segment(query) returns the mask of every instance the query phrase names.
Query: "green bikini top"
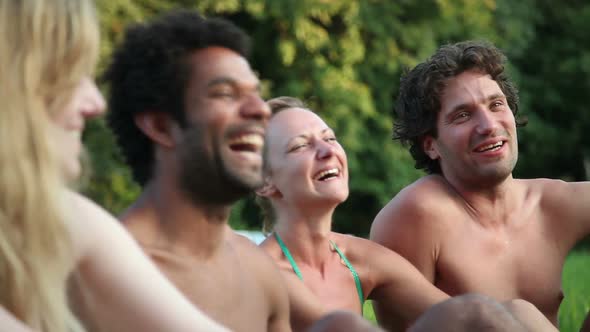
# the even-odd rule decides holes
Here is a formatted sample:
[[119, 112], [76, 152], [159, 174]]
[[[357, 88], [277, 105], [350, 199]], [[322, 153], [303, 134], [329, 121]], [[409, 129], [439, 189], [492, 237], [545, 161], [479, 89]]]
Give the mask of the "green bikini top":
[[[364, 296], [360, 279], [357, 273], [342, 251], [338, 247], [334, 242], [330, 240], [330, 243], [343, 261], [350, 271], [355, 281], [356, 286], [358, 295], [362, 309], [364, 302]], [[280, 237], [277, 232], [274, 232], [274, 235], [282, 251], [290, 263], [296, 275], [303, 281], [303, 277], [297, 265], [285, 244]]]

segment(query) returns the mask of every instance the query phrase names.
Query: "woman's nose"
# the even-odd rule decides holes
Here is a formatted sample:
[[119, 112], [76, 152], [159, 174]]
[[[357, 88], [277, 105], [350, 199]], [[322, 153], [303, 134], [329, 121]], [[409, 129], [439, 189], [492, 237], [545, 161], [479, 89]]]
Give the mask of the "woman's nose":
[[100, 91], [93, 80], [89, 78], [85, 78], [82, 83], [81, 92], [83, 95], [82, 102], [80, 106], [80, 110], [85, 118], [92, 118], [100, 115], [104, 113], [106, 108], [106, 103], [104, 98]]

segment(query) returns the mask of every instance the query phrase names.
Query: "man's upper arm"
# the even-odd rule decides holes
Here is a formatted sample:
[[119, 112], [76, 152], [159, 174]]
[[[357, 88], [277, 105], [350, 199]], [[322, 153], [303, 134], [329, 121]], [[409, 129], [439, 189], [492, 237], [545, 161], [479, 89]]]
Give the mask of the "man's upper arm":
[[271, 311], [268, 322], [268, 331], [273, 332], [288, 332], [292, 331], [290, 323], [290, 313], [289, 298], [285, 282], [278, 269], [270, 257], [260, 248], [253, 246], [252, 250], [256, 253], [254, 257], [258, 272], [264, 287], [268, 294]]
[[417, 202], [416, 191], [406, 192], [402, 191], [379, 212], [372, 225], [370, 235], [371, 240], [398, 253], [413, 264], [432, 284], [435, 280], [435, 274], [436, 256], [438, 252], [438, 235], [434, 226], [437, 221], [433, 219], [432, 214]]
[[575, 204], [574, 207], [575, 219], [578, 220], [580, 226], [577, 234], [576, 240], [580, 240], [586, 236], [590, 235], [590, 181], [571, 183], [570, 184], [572, 192], [571, 196], [564, 199], [573, 199]]
[[590, 235], [590, 181], [580, 182], [567, 182], [559, 180], [543, 180], [543, 195], [542, 206], [549, 214], [553, 230], [562, 234], [562, 238], [568, 239], [568, 246], [571, 247], [578, 241]]

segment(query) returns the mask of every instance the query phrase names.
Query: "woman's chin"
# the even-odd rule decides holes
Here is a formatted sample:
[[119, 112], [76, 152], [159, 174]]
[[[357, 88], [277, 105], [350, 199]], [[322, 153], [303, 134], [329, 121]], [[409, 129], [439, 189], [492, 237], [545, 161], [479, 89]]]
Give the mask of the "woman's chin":
[[346, 201], [348, 197], [348, 192], [344, 193], [332, 193], [331, 195], [324, 197], [324, 202], [328, 205], [336, 205], [336, 206]]
[[72, 183], [78, 180], [81, 174], [81, 166], [80, 162], [77, 158], [74, 160], [63, 161], [61, 167], [62, 175], [66, 183]]

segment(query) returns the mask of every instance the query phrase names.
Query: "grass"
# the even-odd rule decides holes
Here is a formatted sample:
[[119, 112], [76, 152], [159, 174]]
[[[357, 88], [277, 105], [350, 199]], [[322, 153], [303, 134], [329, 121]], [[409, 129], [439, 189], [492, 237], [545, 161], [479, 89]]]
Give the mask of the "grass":
[[[580, 252], [574, 252], [568, 256], [564, 267], [563, 276], [563, 290], [565, 297], [561, 305], [559, 312], [560, 332], [578, 332], [590, 308], [590, 252]], [[371, 301], [366, 301], [363, 310], [365, 319], [375, 322], [375, 317], [372, 306]]]
[[376, 320], [372, 305], [372, 301], [370, 300], [368, 300], [364, 302], [363, 309], [363, 317], [372, 322], [376, 323]]
[[563, 275], [563, 290], [565, 297], [560, 307], [559, 314], [560, 332], [577, 332], [579, 329], [587, 313], [590, 309], [590, 252], [574, 252], [569, 255], [564, 268]]

